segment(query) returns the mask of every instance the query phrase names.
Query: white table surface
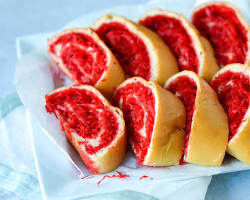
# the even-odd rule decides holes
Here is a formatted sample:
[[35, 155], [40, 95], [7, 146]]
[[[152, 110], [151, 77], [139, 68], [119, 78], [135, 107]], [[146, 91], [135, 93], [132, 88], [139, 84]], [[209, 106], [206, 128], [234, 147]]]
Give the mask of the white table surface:
[[[114, 6], [125, 4], [138, 4], [145, 3], [146, 0], [78, 0], [71, 1], [69, 0], [42, 0], [38, 1], [26, 0], [0, 0], [0, 96], [15, 90], [13, 79], [15, 65], [16, 61], [15, 38], [19, 36], [30, 34], [53, 31], [58, 29], [69, 21], [87, 12]], [[206, 200], [220, 199], [221, 200], [246, 200], [250, 199], [250, 171], [244, 171], [242, 172], [231, 173], [227, 174], [214, 176], [207, 192]], [[0, 189], [0, 199], [13, 200], [19, 199], [16, 196]], [[194, 0], [190, 0], [191, 5]]]

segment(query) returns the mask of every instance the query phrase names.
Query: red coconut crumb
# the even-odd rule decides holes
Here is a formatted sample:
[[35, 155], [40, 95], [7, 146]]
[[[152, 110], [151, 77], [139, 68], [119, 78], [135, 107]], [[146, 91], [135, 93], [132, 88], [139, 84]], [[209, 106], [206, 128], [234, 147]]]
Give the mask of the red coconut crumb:
[[221, 74], [217, 77], [211, 83], [211, 85], [217, 93], [221, 104], [226, 112], [228, 117], [229, 127], [229, 140], [231, 140], [237, 133], [239, 127], [243, 121], [245, 115], [249, 106], [250, 100], [250, 88], [249, 77], [248, 77], [242, 73], [234, 73], [230, 71], [228, 71], [222, 74]]
[[155, 179], [152, 177], [150, 177], [146, 175], [142, 176], [138, 179], [141, 180], [145, 178], [149, 178], [151, 180]]
[[187, 32], [184, 27], [181, 21], [180, 20], [175, 18], [162, 15], [157, 15], [153, 16], [149, 16], [139, 22], [141, 24], [152, 30], [158, 34], [165, 42], [171, 49], [175, 55], [177, 59], [179, 66], [181, 70], [190, 70], [195, 72], [198, 73], [198, 69], [199, 63], [194, 47], [192, 40], [192, 39]]
[[[84, 33], [80, 33], [72, 32], [73, 33], [68, 33], [61, 36], [54, 42], [49, 46], [49, 53], [53, 54], [59, 58], [72, 76], [73, 80], [77, 81], [78, 83], [85, 84], [95, 85], [101, 77], [103, 73], [107, 70], [107, 59], [106, 54], [103, 48], [99, 45], [88, 35]], [[91, 53], [86, 50], [91, 47], [96, 55], [94, 58]], [[56, 48], [62, 46], [59, 54], [56, 49]]]
[[178, 98], [183, 102], [186, 109], [187, 115], [186, 119], [185, 132], [186, 136], [185, 137], [185, 141], [184, 152], [179, 164], [181, 165], [185, 164], [185, 160], [184, 158], [187, 153], [187, 149], [189, 140], [189, 137], [191, 130], [192, 121], [193, 113], [195, 109], [195, 101], [197, 88], [196, 84], [192, 79], [187, 76], [181, 76], [177, 78], [177, 79], [170, 83], [167, 89], [171, 91], [172, 93], [177, 94]]
[[104, 175], [102, 179], [96, 184], [98, 185], [99, 187], [101, 183], [104, 179], [109, 178], [121, 178], [121, 179], [129, 177], [129, 175], [125, 174], [120, 173], [122, 172], [116, 171], [117, 174], [114, 174], [110, 176], [111, 175]]
[[[112, 111], [104, 105], [97, 95], [90, 91], [84, 89], [74, 88], [69, 88], [64, 90], [50, 95], [46, 95], [46, 106], [47, 112], [51, 113], [55, 113], [60, 121], [62, 129], [65, 130], [67, 135], [70, 140], [72, 140], [71, 131], [73, 130], [80, 136], [87, 139], [97, 138], [99, 136], [101, 140], [98, 146], [92, 146], [87, 140], [79, 143], [85, 145], [86, 151], [88, 154], [92, 155], [96, 153], [100, 150], [106, 147], [113, 141], [116, 136], [118, 132], [117, 130], [118, 124], [116, 117]], [[98, 135], [101, 129], [104, 129], [104, 131], [100, 136]]]
[[210, 5], [195, 12], [193, 16], [192, 15], [192, 20], [197, 29], [200, 31], [201, 35], [205, 36], [212, 44], [215, 50], [215, 56], [220, 64], [225, 65], [232, 63], [244, 63], [246, 59], [248, 49], [247, 44], [247, 30], [242, 24], [238, 17], [236, 12], [231, 8], [226, 6], [220, 5]]
[[149, 80], [151, 76], [150, 60], [148, 52], [146, 47], [142, 39], [138, 37], [127, 29], [124, 25], [118, 22], [112, 22], [110, 23], [105, 23], [96, 30], [97, 33], [105, 43], [111, 50], [116, 57], [123, 68], [126, 74], [130, 77], [135, 76], [139, 76], [145, 79]]
[[[148, 149], [150, 145], [153, 129], [155, 118], [155, 98], [152, 89], [137, 81], [138, 82], [129, 83], [125, 86], [119, 89], [115, 95], [113, 99], [114, 105], [121, 108], [123, 112], [127, 128], [131, 142], [133, 145], [133, 150], [137, 158], [138, 158], [137, 163], [142, 165], [147, 154]], [[145, 126], [146, 137], [142, 136], [139, 131]], [[122, 99], [122, 105], [119, 105]]]

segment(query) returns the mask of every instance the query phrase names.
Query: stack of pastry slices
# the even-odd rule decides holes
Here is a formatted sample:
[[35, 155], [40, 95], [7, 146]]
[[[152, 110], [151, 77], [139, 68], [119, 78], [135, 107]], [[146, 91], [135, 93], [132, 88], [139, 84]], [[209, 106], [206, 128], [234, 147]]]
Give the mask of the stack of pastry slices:
[[74, 81], [75, 85], [58, 88], [46, 95], [46, 110], [57, 117], [65, 134], [80, 155], [85, 165], [94, 173], [105, 173], [116, 169], [122, 162], [129, 146], [133, 151], [139, 165], [154, 166], [166, 166], [190, 163], [208, 166], [221, 166], [226, 152], [245, 163], [250, 164], [250, 110], [249, 106], [250, 96], [250, 27], [237, 8], [225, 2], [211, 2], [195, 9], [192, 16], [192, 23], [186, 19], [183, 15], [160, 9], [154, 9], [143, 14], [137, 23], [123, 17], [111, 14], [102, 17], [95, 22], [91, 28], [74, 28], [61, 31], [48, 40], [48, 51], [52, 60], [67, 77]]

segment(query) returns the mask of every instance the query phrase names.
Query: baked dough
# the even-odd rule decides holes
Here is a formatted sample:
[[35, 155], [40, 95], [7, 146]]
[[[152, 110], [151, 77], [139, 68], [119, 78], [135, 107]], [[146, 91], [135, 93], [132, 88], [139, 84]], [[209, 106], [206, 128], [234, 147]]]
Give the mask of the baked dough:
[[114, 107], [105, 99], [101, 93], [92, 86], [84, 85], [79, 85], [77, 86], [67, 86], [57, 89], [46, 95], [46, 108], [49, 113], [54, 113], [59, 120], [62, 128], [70, 141], [80, 155], [83, 161], [92, 173], [104, 173], [109, 172], [117, 168], [124, 158], [126, 150], [126, 142], [125, 125], [122, 113], [119, 108]]
[[229, 64], [234, 63], [250, 64], [250, 27], [247, 22], [243, 17], [239, 9], [227, 2], [209, 2], [196, 7], [192, 15], [192, 21], [193, 23], [203, 36], [204, 36], [210, 41], [213, 46], [215, 50], [215, 55], [219, 64], [222, 66]]
[[76, 28], [64, 30], [50, 38], [48, 42], [48, 47], [49, 53], [52, 59], [63, 72], [71, 79], [76, 82], [80, 84], [88, 84], [93, 86], [98, 89], [107, 97], [111, 97], [116, 86], [118, 86], [121, 82], [125, 80], [125, 75], [119, 63], [115, 57], [112, 53], [93, 30], [89, 28]]
[[124, 114], [125, 121], [131, 146], [138, 160], [138, 164], [152, 166], [165, 166], [178, 164], [182, 156], [184, 144], [184, 131], [183, 129], [185, 125], [185, 108], [181, 101], [171, 93], [165, 90], [156, 83], [147, 81], [138, 77], [135, 77], [128, 79], [120, 85], [114, 93], [113, 104], [121, 108]]
[[168, 47], [160, 37], [156, 34], [150, 30], [123, 17], [110, 14], [104, 16], [99, 19], [94, 23], [93, 27], [106, 44], [112, 51], [119, 61], [125, 72], [128, 77], [139, 76], [145, 79], [156, 82], [163, 85], [166, 80], [173, 74], [178, 72], [178, 68], [176, 60], [174, 56]]
[[250, 66], [242, 64], [230, 64], [220, 70], [213, 78], [211, 84], [214, 88], [217, 93], [222, 104], [228, 115], [230, 131], [229, 136], [229, 141], [227, 149], [227, 152], [233, 156], [246, 164], [250, 165], [250, 108], [249, 104], [250, 92]]
[[214, 90], [210, 87], [206, 81], [193, 72], [189, 71], [183, 71], [176, 74], [169, 79], [164, 87], [172, 92], [182, 100], [185, 106], [187, 114], [186, 126], [185, 127], [186, 137], [184, 153], [184, 162], [187, 162], [202, 165], [213, 166], [217, 166], [221, 165], [225, 154], [228, 138], [228, 125], [226, 113], [220, 103]]
[[168, 10], [154, 9], [145, 13], [140, 19], [139, 23], [156, 32], [160, 36], [162, 37], [165, 42], [171, 49], [174, 53], [177, 58], [178, 63], [181, 70], [190, 70], [195, 72], [199, 75], [205, 79], [209, 81], [213, 76], [219, 69], [214, 54], [213, 49], [209, 42], [205, 38], [201, 36], [196, 29], [183, 15], [168, 11]]

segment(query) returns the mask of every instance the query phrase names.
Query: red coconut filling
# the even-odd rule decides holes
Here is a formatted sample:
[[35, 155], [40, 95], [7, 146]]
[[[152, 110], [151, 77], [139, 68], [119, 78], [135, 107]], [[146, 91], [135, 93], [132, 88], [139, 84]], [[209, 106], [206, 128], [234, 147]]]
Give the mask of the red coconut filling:
[[66, 33], [62, 35], [52, 43], [50, 44], [49, 48], [49, 52], [61, 60], [62, 64], [65, 66], [72, 76], [72, 79], [76, 81], [81, 84], [86, 84], [95, 85], [101, 77], [104, 72], [107, 68], [107, 59], [106, 54], [103, 48], [96, 43], [89, 35], [82, 33], [70, 32], [72, 33]]
[[192, 119], [195, 108], [195, 102], [197, 87], [195, 82], [190, 78], [186, 76], [180, 76], [173, 81], [168, 85], [167, 89], [176, 95], [183, 103], [186, 109], [186, 115], [185, 134], [186, 134], [185, 139], [184, 151], [182, 161], [181, 159], [180, 164], [183, 164], [183, 160], [184, 161], [187, 154], [187, 150], [188, 146], [192, 123]]
[[201, 9], [193, 14], [192, 19], [194, 24], [203, 36], [210, 40], [212, 44], [215, 49], [215, 55], [218, 61], [222, 65], [226, 65], [232, 63], [245, 63], [247, 51], [248, 51], [247, 40], [247, 30], [243, 26], [237, 16], [235, 11], [231, 8], [226, 6], [218, 5], [212, 5]]
[[196, 53], [194, 49], [192, 40], [191, 38], [186, 31], [181, 21], [172, 17], [165, 16], [161, 15], [156, 15], [154, 16], [146, 17], [145, 19], [140, 21], [139, 23], [143, 25], [157, 33], [165, 42], [171, 49], [175, 55], [177, 59], [179, 66], [181, 70], [189, 70], [198, 73], [198, 69], [199, 61], [198, 61]]
[[227, 114], [229, 123], [229, 140], [231, 140], [237, 133], [239, 127], [243, 121], [243, 119], [249, 107], [250, 89], [249, 77], [239, 72], [237, 73], [235, 72], [228, 71], [222, 74], [221, 74], [217, 77], [211, 82], [211, 86], [214, 88], [217, 93], [219, 97], [219, 99], [225, 110]]
[[111, 50], [116, 57], [123, 68], [127, 76], [131, 77], [135, 76], [139, 76], [147, 80], [150, 80], [152, 72], [151, 71], [149, 55], [146, 47], [143, 41], [138, 37], [134, 34], [129, 31], [125, 26], [117, 22], [113, 22], [109, 23], [105, 23], [100, 26], [96, 31], [102, 39]]
[[65, 131], [70, 140], [72, 140], [72, 132], [76, 133], [85, 140], [79, 143], [85, 144], [84, 145], [87, 153], [92, 155], [111, 144], [111, 143], [115, 138], [118, 133], [118, 126], [119, 126], [117, 118], [113, 112], [105, 106], [101, 100], [92, 92], [88, 90], [84, 89], [69, 88], [62, 91], [57, 92], [50, 95], [46, 95], [46, 108], [47, 112], [56, 114], [59, 119], [61, 123], [62, 130], [66, 130]]
[[143, 164], [144, 160], [149, 148], [154, 125], [155, 115], [155, 98], [152, 89], [139, 82], [132, 82], [134, 83], [129, 83], [125, 86], [119, 89], [116, 93], [113, 100], [114, 104], [122, 109], [124, 116], [131, 144], [132, 144], [132, 148], [135, 154], [138, 159], [138, 164]]

